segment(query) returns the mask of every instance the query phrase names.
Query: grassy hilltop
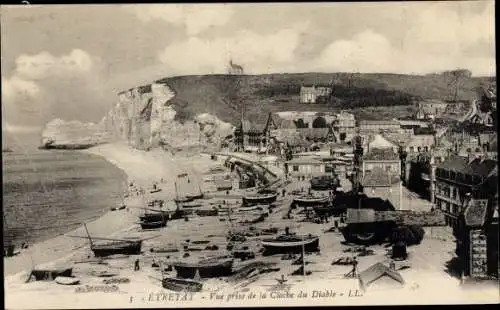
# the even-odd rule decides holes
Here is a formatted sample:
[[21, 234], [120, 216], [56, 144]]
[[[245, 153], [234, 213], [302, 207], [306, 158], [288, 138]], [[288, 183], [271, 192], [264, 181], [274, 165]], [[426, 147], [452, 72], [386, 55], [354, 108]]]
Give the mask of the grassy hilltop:
[[[377, 119], [407, 116], [415, 112], [417, 102], [427, 99], [435, 99], [445, 101], [453, 99], [455, 94], [451, 85], [453, 79], [447, 74], [433, 74], [424, 76], [393, 74], [298, 73], [290, 74], [243, 75], [242, 76], [222, 75], [180, 76], [158, 80], [159, 83], [166, 83], [178, 94], [172, 101], [178, 112], [179, 120], [188, 119], [199, 113], [209, 113], [217, 116], [221, 119], [235, 124], [240, 118], [241, 105], [245, 106], [245, 117], [252, 119], [262, 117], [262, 113], [292, 110], [303, 111], [333, 111], [346, 110], [363, 119]], [[332, 85], [334, 96], [322, 104], [299, 104], [300, 87], [305, 84]], [[478, 87], [496, 83], [496, 77], [465, 77], [460, 80], [456, 101], [470, 100], [476, 96]]]

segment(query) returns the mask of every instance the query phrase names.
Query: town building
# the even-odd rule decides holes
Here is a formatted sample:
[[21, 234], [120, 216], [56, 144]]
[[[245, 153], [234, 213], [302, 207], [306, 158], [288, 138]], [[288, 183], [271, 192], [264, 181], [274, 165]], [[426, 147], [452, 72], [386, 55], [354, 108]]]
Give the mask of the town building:
[[356, 122], [355, 118], [353, 114], [342, 111], [338, 114], [337, 114], [335, 119], [332, 124], [333, 129], [338, 141], [341, 143], [352, 140], [355, 134]]
[[379, 168], [393, 175], [400, 176], [401, 174], [401, 163], [398, 154], [391, 149], [380, 149], [374, 148], [364, 155], [363, 154], [362, 165], [362, 176], [364, 177], [366, 173], [367, 173], [377, 168]]
[[317, 103], [318, 99], [318, 98], [322, 97], [324, 98], [328, 97], [331, 93], [332, 91], [331, 87], [326, 86], [306, 85], [302, 85], [300, 91], [300, 103], [308, 103], [312, 104]]
[[312, 176], [322, 175], [326, 173], [326, 163], [322, 160], [318, 158], [308, 157], [298, 157], [286, 162], [288, 166], [288, 171], [291, 176], [303, 176], [309, 178], [314, 177]]
[[426, 120], [433, 119], [440, 116], [441, 115], [445, 112], [448, 106], [448, 104], [444, 102], [437, 100], [427, 100], [423, 102], [419, 102], [417, 112], [414, 117], [419, 120]]
[[402, 197], [401, 193], [402, 189], [402, 184], [400, 176], [391, 172], [379, 167], [375, 167], [375, 168], [365, 171], [362, 181], [363, 191], [368, 197], [379, 198], [389, 201], [396, 209], [400, 209], [402, 206]]
[[435, 173], [435, 191], [434, 196], [436, 209], [437, 208], [445, 212], [447, 224], [453, 227], [457, 225], [457, 221], [467, 195], [470, 194], [473, 199], [488, 199], [497, 192], [497, 161], [483, 158], [469, 158], [458, 156], [452, 156], [444, 162], [437, 166]]
[[360, 120], [359, 123], [359, 133], [361, 136], [365, 136], [383, 133], [401, 133], [401, 127], [399, 122], [395, 120]]
[[365, 147], [366, 152], [368, 152], [372, 149], [388, 149], [393, 151], [391, 152], [397, 153], [399, 149], [399, 145], [386, 138], [382, 135], [380, 134], [370, 135], [367, 139], [364, 139]]
[[277, 129], [277, 127], [273, 120], [270, 113], [266, 118], [259, 119], [253, 120], [242, 120], [239, 125], [235, 130], [235, 136], [238, 147], [241, 151], [250, 152], [267, 152], [269, 149], [271, 138], [271, 131]]

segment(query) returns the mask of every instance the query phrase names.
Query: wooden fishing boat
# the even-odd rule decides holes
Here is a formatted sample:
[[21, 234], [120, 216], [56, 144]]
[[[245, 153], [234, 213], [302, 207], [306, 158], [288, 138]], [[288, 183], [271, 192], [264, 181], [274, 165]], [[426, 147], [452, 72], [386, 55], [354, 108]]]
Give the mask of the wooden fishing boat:
[[243, 205], [246, 206], [258, 205], [265, 204], [269, 204], [274, 203], [277, 199], [278, 193], [274, 193], [270, 192], [272, 193], [260, 193], [253, 195], [248, 195], [243, 197]]
[[319, 249], [319, 236], [309, 235], [300, 236], [294, 235], [282, 235], [275, 238], [271, 238], [262, 240], [262, 245], [264, 248], [264, 252], [263, 254], [267, 255], [276, 254], [297, 253], [301, 253], [303, 250], [309, 252], [313, 252]]
[[55, 278], [55, 282], [62, 285], [75, 285], [80, 283], [80, 279], [75, 277], [73, 277], [59, 276]]
[[218, 214], [218, 210], [216, 209], [203, 209], [201, 210], [196, 210], [195, 213], [196, 215], [201, 216], [217, 216]]
[[329, 197], [327, 196], [321, 196], [317, 197], [310, 195], [306, 195], [304, 196], [299, 196], [294, 198], [293, 203], [298, 206], [303, 207], [308, 206], [312, 206], [325, 205], [329, 203]]
[[198, 292], [202, 291], [203, 285], [202, 283], [196, 281], [190, 280], [181, 279], [173, 278], [163, 278], [162, 283], [163, 288], [174, 291], [178, 292], [181, 291], [194, 292]]
[[145, 230], [161, 228], [166, 226], [167, 220], [165, 219], [158, 221], [150, 221], [140, 222], [141, 229]]
[[197, 199], [201, 199], [205, 196], [204, 195], [203, 193], [200, 193], [196, 194], [189, 194], [185, 195], [185, 199], [189, 200], [187, 201], [192, 201]]
[[265, 207], [269, 207], [266, 205], [255, 205], [246, 207], [245, 206], [238, 208], [237, 212], [238, 211], [242, 212], [255, 211], [262, 211]]
[[42, 269], [41, 268], [35, 269], [32, 270], [29, 277], [27, 281], [28, 283], [33, 277], [37, 281], [50, 281], [54, 280], [58, 277], [71, 277], [72, 275], [73, 267], [69, 267], [67, 268]]
[[90, 243], [90, 248], [93, 252], [95, 257], [104, 257], [117, 254], [130, 255], [137, 255], [141, 253], [142, 243], [143, 240], [129, 240], [123, 239], [101, 238], [93, 238], [99, 240], [107, 240], [104, 242], [98, 243], [94, 243], [85, 223], [84, 222], [84, 227], [88, 237], [76, 236], [70, 236], [68, 237], [81, 238], [88, 238]]
[[232, 273], [232, 268], [234, 260], [233, 258], [214, 258], [210, 259], [200, 260], [196, 262], [177, 262], [171, 265], [176, 270], [178, 278], [194, 278], [198, 270], [200, 278], [211, 278], [216, 277], [227, 276]]
[[120, 240], [118, 241], [114, 241], [97, 244], [92, 244], [91, 249], [96, 257], [103, 257], [118, 254], [133, 255], [137, 255], [141, 253], [142, 244], [142, 240]]
[[142, 221], [147, 221], [145, 222], [152, 221], [160, 221], [168, 218], [168, 212], [164, 211], [159, 211], [155, 213], [146, 213], [140, 216], [139, 219]]
[[255, 217], [252, 219], [246, 219], [238, 222], [238, 223], [243, 224], [254, 224], [265, 221], [266, 215], [267, 214], [259, 214], [259, 215]]

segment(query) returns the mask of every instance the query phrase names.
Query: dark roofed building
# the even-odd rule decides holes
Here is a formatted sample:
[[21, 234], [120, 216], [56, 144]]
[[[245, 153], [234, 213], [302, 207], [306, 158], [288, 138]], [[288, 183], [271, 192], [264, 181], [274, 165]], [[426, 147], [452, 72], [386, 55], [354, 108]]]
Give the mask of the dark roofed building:
[[497, 187], [498, 181], [495, 172], [497, 169], [497, 162], [491, 159], [479, 158], [469, 159], [465, 157], [456, 156], [452, 156], [437, 167], [436, 170], [435, 193], [434, 194], [436, 207], [441, 210], [446, 214], [448, 224], [453, 227], [457, 225], [457, 220], [459, 215], [462, 211], [467, 194], [470, 194], [472, 199], [491, 199], [498, 192]]

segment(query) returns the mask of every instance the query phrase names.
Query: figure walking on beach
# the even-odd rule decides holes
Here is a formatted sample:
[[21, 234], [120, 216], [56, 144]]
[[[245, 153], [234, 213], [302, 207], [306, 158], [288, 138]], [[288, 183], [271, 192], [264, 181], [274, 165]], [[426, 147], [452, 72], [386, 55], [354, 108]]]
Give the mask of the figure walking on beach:
[[134, 271], [139, 271], [140, 269], [139, 263], [139, 259], [136, 259], [134, 265]]

